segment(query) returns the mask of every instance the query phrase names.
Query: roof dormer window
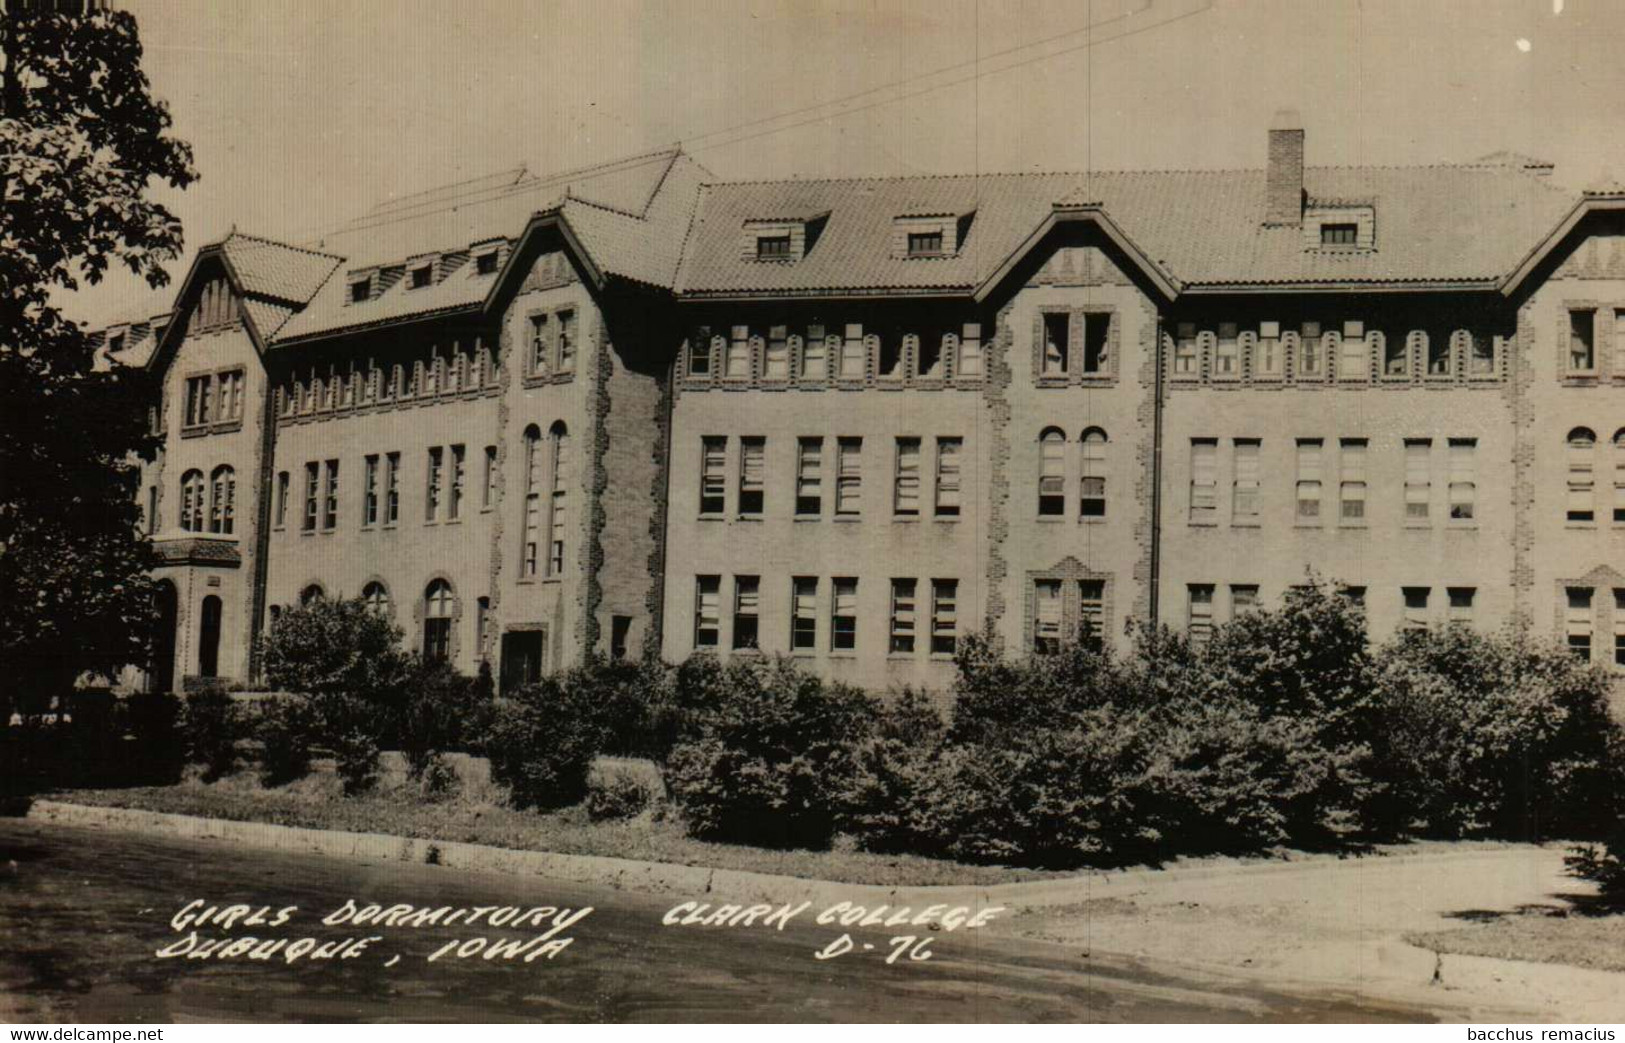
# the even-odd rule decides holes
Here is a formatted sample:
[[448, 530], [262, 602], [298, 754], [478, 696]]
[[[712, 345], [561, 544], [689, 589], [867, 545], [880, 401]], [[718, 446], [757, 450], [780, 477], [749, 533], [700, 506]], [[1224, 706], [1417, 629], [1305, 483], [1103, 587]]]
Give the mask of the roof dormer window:
[[1376, 248], [1375, 206], [1372, 200], [1340, 200], [1310, 200], [1303, 215], [1302, 238], [1304, 249], [1336, 253], [1372, 251]]
[[431, 285], [433, 270], [429, 263], [411, 269], [409, 277], [409, 287], [413, 289], [423, 288]]
[[790, 234], [782, 235], [761, 235], [756, 238], [756, 255], [758, 260], [791, 260], [792, 243]]
[[494, 274], [497, 270], [498, 264], [498, 253], [494, 250], [476, 255], [475, 262], [476, 273], [482, 275]]
[[1322, 246], [1356, 246], [1358, 242], [1358, 224], [1353, 222], [1347, 223], [1339, 223], [1327, 222], [1320, 225], [1320, 241]]
[[357, 303], [364, 302], [370, 299], [372, 290], [372, 279], [371, 274], [360, 278], [352, 279], [349, 285], [349, 298], [351, 303]]
[[108, 355], [116, 355], [123, 350], [125, 343], [125, 335], [123, 332], [112, 334], [108, 337], [107, 344]]
[[940, 256], [943, 252], [943, 235], [941, 229], [913, 232], [908, 233], [907, 252], [909, 257]]

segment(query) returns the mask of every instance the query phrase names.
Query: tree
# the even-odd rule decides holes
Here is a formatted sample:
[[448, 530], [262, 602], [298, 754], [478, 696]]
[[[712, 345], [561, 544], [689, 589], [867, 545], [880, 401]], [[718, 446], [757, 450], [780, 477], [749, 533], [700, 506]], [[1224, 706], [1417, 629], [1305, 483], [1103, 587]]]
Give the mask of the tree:
[[12, 3], [0, 20], [0, 391], [6, 402], [0, 421], [0, 594], [7, 602], [7, 626], [0, 631], [0, 668], [12, 693], [50, 696], [87, 670], [108, 674], [126, 663], [143, 661], [152, 620], [151, 549], [138, 527], [136, 455], [150, 457], [156, 444], [145, 428], [146, 378], [133, 370], [96, 366], [93, 341], [56, 305], [51, 295], [98, 282], [112, 262], [121, 264], [156, 289], [169, 280], [161, 265], [181, 255], [182, 233], [175, 216], [147, 196], [155, 180], [183, 189], [196, 178], [189, 146], [169, 135], [170, 114], [149, 92], [135, 18], [97, 3]]
[[371, 610], [362, 598], [340, 599], [315, 598], [307, 603], [284, 611], [274, 622], [263, 646], [266, 677], [273, 688], [319, 697], [348, 695], [381, 708], [398, 706], [416, 670], [416, 658], [402, 647], [403, 631], [391, 621]]

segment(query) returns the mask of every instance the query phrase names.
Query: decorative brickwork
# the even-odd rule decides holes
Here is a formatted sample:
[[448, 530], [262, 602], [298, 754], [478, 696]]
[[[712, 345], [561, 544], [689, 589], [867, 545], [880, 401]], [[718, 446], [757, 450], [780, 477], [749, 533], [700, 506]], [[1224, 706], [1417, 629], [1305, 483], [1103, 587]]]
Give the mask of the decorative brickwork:
[[987, 534], [986, 597], [984, 611], [984, 625], [990, 633], [996, 633], [1007, 610], [1005, 585], [1010, 573], [1006, 545], [1010, 537], [1011, 455], [1011, 411], [1009, 388], [1013, 377], [1014, 335], [1010, 316], [1015, 303], [1011, 300], [998, 311], [994, 324], [994, 335], [984, 342], [986, 377], [982, 391], [989, 421], [988, 456], [990, 471]]
[[1154, 622], [1155, 585], [1158, 581], [1155, 558], [1160, 522], [1158, 506], [1159, 455], [1157, 447], [1159, 398], [1162, 392], [1158, 379], [1158, 345], [1161, 327], [1159, 311], [1151, 300], [1142, 298], [1143, 317], [1140, 337], [1141, 361], [1137, 376], [1141, 398], [1136, 410], [1137, 432], [1135, 447], [1137, 465], [1133, 498], [1139, 515], [1135, 538], [1139, 552], [1131, 571], [1133, 587], [1131, 617]]

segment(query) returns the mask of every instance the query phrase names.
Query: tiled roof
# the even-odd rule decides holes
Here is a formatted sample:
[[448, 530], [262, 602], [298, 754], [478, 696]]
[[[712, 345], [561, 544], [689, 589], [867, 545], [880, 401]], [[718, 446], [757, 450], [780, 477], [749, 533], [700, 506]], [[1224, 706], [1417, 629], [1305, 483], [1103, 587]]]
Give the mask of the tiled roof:
[[244, 293], [300, 304], [306, 303], [341, 262], [343, 258], [234, 232], [221, 243], [222, 249], [241, 282]]
[[[1293, 283], [1490, 281], [1507, 273], [1573, 206], [1577, 198], [1512, 165], [1403, 168], [1309, 168], [1305, 188], [1311, 199], [1369, 200], [1376, 208], [1376, 250], [1332, 252], [1306, 248], [1302, 229], [1263, 227], [1264, 171], [1240, 171], [1006, 175], [717, 184], [706, 186], [678, 282], [681, 292], [693, 294], [764, 293], [889, 289], [931, 291], [969, 290], [993, 274], [1058, 205], [1098, 205], [1154, 265], [1185, 286]], [[762, 264], [741, 256], [738, 237], [745, 221], [761, 213], [820, 212], [831, 214], [815, 247], [795, 264]], [[925, 212], [964, 213], [975, 210], [975, 219], [956, 257], [912, 259], [894, 257], [889, 243], [895, 217]]]

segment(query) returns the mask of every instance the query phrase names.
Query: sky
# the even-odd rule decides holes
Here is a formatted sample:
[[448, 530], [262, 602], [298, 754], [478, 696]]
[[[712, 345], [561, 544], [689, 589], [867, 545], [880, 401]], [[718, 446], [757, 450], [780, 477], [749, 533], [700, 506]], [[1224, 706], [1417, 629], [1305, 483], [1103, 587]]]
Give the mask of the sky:
[[[236, 230], [302, 244], [392, 197], [525, 165], [537, 173], [564, 170], [680, 143], [721, 180], [1040, 170], [1261, 168], [1272, 114], [1285, 107], [1302, 114], [1309, 165], [1403, 165], [1465, 162], [1504, 148], [1555, 162], [1554, 181], [1576, 188], [1625, 175], [1625, 1], [1607, 0], [675, 0], [374, 0], [346, 5], [324, 0], [118, 0], [138, 18], [154, 93], [171, 107], [177, 135], [193, 144], [200, 180], [185, 192], [154, 192], [182, 219], [188, 251], [170, 270], [182, 276], [194, 250]], [[166, 310], [173, 286], [158, 294], [120, 272], [63, 302], [72, 316], [96, 326]]]

